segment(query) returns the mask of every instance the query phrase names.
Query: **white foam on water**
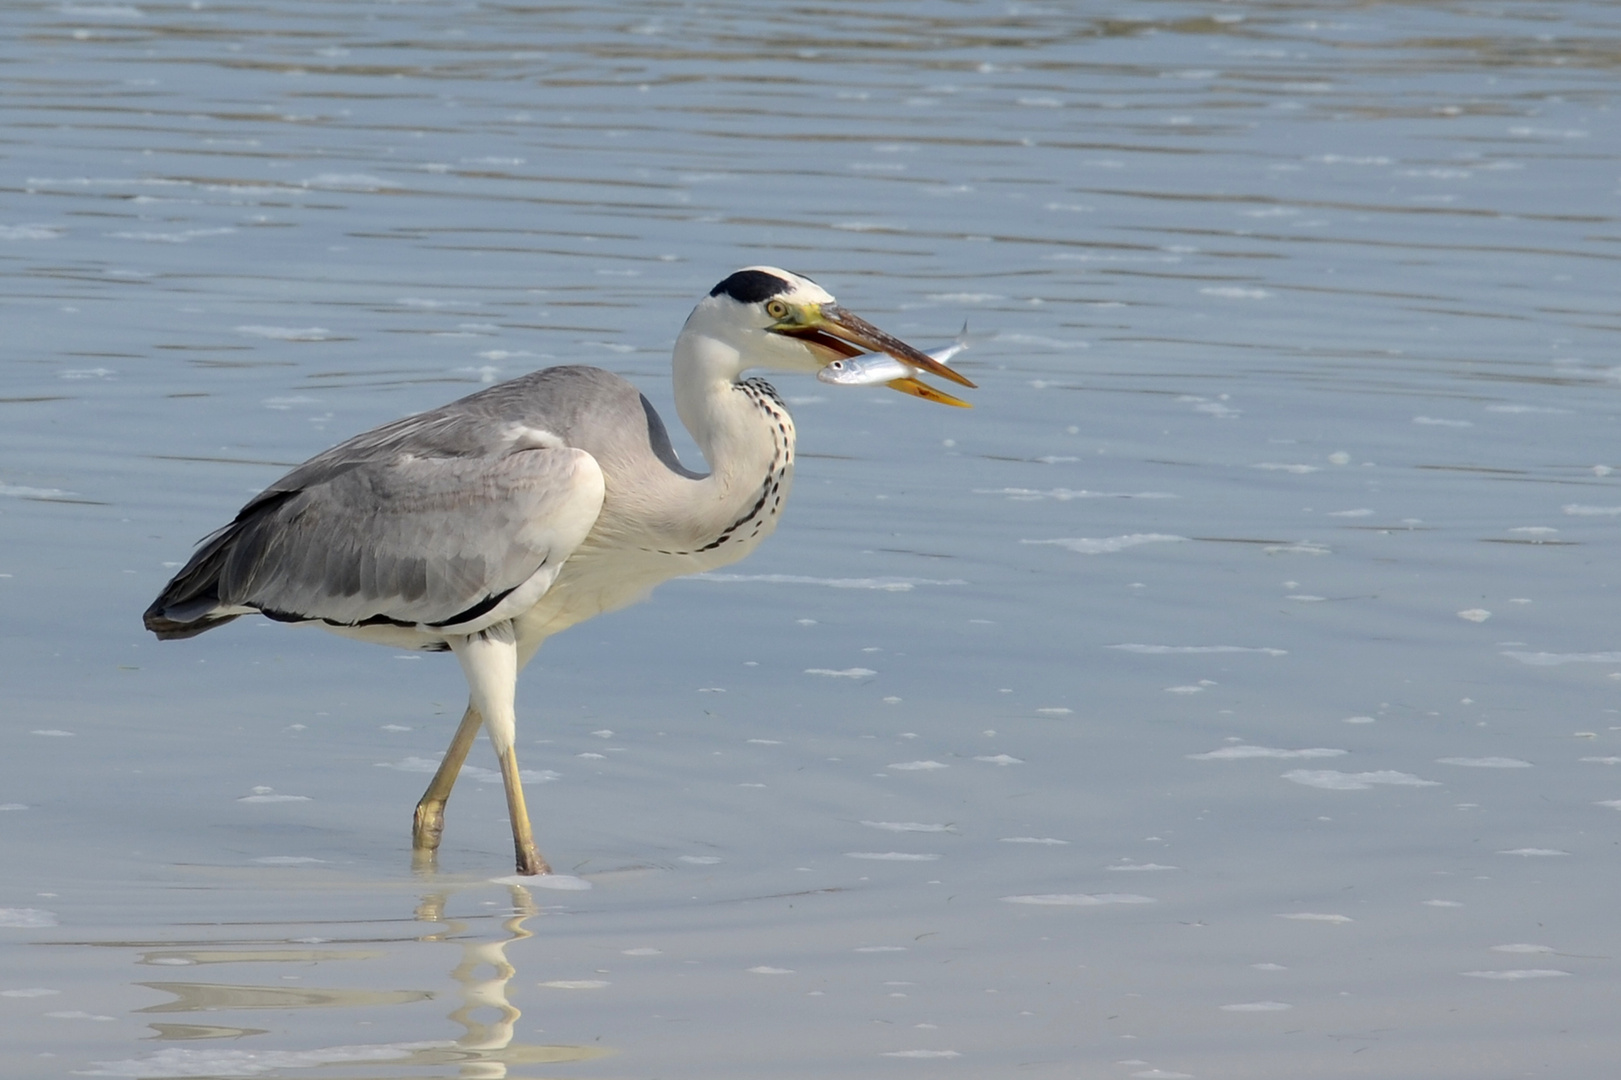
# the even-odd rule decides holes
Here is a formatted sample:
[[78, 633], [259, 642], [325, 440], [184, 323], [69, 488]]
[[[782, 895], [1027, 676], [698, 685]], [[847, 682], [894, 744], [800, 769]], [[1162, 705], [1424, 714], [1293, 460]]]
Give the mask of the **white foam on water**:
[[861, 860], [880, 861], [918, 862], [938, 861], [942, 856], [934, 853], [907, 853], [890, 851], [892, 852], [846, 852], [845, 857]]
[[1255, 1002], [1228, 1004], [1219, 1006], [1220, 1010], [1232, 1012], [1271, 1012], [1288, 1010], [1294, 1007], [1290, 1004], [1274, 1001], [1259, 1001]]
[[[410, 756], [398, 762], [376, 762], [376, 766], [410, 773], [431, 774], [438, 770], [439, 759]], [[463, 766], [460, 775], [479, 783], [494, 784], [505, 783], [499, 770], [468, 764]], [[561, 774], [551, 770], [540, 770], [520, 769], [519, 776], [521, 784], [537, 784], [550, 782], [561, 778]]]
[[1271, 297], [1272, 293], [1268, 290], [1259, 288], [1249, 288], [1233, 286], [1209, 286], [1198, 289], [1201, 294], [1224, 298], [1239, 299], [1263, 299]]
[[566, 990], [595, 990], [607, 988], [610, 984], [608, 980], [586, 979], [584, 980], [551, 980], [538, 983], [539, 987]]
[[1556, 952], [1553, 947], [1542, 945], [1526, 943], [1512, 943], [1508, 944], [1490, 946], [1491, 951], [1516, 954], [1539, 954]]
[[510, 875], [489, 879], [494, 884], [513, 885], [557, 891], [587, 891], [593, 888], [592, 883], [582, 878], [565, 874], [550, 873], [537, 875]]
[[942, 833], [955, 831], [955, 826], [947, 824], [939, 824], [908, 822], [883, 822], [863, 820], [860, 824], [867, 827], [894, 832]]
[[1559, 849], [1543, 848], [1516, 848], [1518, 849], [1499, 850], [1497, 854], [1525, 857], [1553, 857], [1566, 856], [1570, 853]]
[[1436, 759], [1437, 763], [1463, 767], [1507, 769], [1528, 768], [1533, 767], [1532, 763], [1518, 759], [1503, 757], [1484, 757], [1478, 758], [1456, 757]]
[[1125, 863], [1118, 865], [1111, 865], [1104, 869], [1115, 872], [1150, 872], [1179, 870], [1177, 866], [1153, 863]]
[[389, 189], [398, 189], [400, 185], [385, 179], [362, 173], [322, 173], [300, 181], [304, 187], [321, 190], [371, 192]]
[[1457, 428], [1473, 427], [1473, 422], [1459, 419], [1437, 418], [1426, 416], [1416, 416], [1411, 420], [1415, 424], [1429, 426], [1437, 426]]
[[1328, 790], [1364, 790], [1376, 785], [1411, 786], [1439, 786], [1439, 782], [1426, 780], [1411, 774], [1390, 770], [1383, 770], [1355, 773], [1347, 773], [1334, 770], [1293, 770], [1282, 775], [1282, 778], [1301, 785]]
[[1022, 545], [1043, 545], [1058, 546], [1077, 553], [1091, 555], [1114, 553], [1147, 544], [1159, 543], [1186, 542], [1190, 538], [1169, 534], [1150, 533], [1146, 534], [1130, 534], [1106, 538], [1061, 538], [1036, 540], [1020, 539]]
[[1229, 419], [1238, 417], [1242, 415], [1242, 411], [1231, 407], [1221, 402], [1202, 401], [1194, 405], [1194, 411], [1215, 417], [1219, 419]]
[[1098, 906], [1118, 904], [1149, 904], [1159, 902], [1154, 898], [1135, 894], [1117, 893], [1102, 893], [1098, 894], [1038, 894], [1006, 896], [999, 898], [1004, 902], [1023, 905], [1044, 906]]
[[93, 1063], [97, 1069], [80, 1071], [75, 1075], [136, 1078], [151, 1080], [205, 1076], [212, 1077], [255, 1077], [290, 1069], [303, 1069], [328, 1065], [385, 1062], [408, 1058], [418, 1051], [449, 1048], [457, 1045], [447, 1039], [428, 1042], [344, 1046], [305, 1050], [243, 1050], [220, 1047], [200, 1048], [166, 1048], [141, 1059]]
[[1236, 760], [1258, 758], [1276, 759], [1321, 758], [1340, 756], [1347, 754], [1347, 750], [1335, 748], [1284, 749], [1254, 745], [1231, 745], [1203, 753], [1184, 755], [1191, 760]]
[[1287, 655], [1287, 650], [1268, 647], [1254, 647], [1227, 645], [1180, 646], [1132, 643], [1122, 643], [1106, 646], [1110, 649], [1144, 655], [1201, 654], [1254, 653], [1275, 656]]
[[1481, 623], [1491, 618], [1492, 613], [1489, 610], [1477, 608], [1458, 611], [1456, 614], [1459, 618], [1476, 623]]
[[431, 774], [437, 771], [439, 760], [413, 756], [397, 762], [375, 762], [376, 767], [390, 768], [405, 772]]
[[931, 301], [945, 303], [983, 303], [1007, 299], [1004, 295], [988, 293], [960, 292], [953, 293], [927, 294], [926, 298]]
[[1002, 837], [1000, 842], [1009, 843], [1028, 844], [1057, 846], [1070, 844], [1070, 841], [1048, 837], [1021, 836], [1023, 837]]
[[1516, 980], [1550, 978], [1570, 976], [1571, 972], [1555, 969], [1510, 969], [1508, 970], [1487, 970], [1467, 971], [1459, 974], [1468, 977], [1495, 980]]
[[24, 224], [22, 225], [0, 225], [0, 241], [53, 240], [63, 235], [64, 230], [53, 226]]
[[1320, 922], [1335, 924], [1344, 924], [1356, 921], [1350, 917], [1342, 914], [1328, 913], [1299, 912], [1297, 913], [1279, 913], [1276, 917], [1297, 921]]
[[1320, 467], [1312, 465], [1299, 463], [1286, 463], [1264, 462], [1252, 464], [1252, 468], [1268, 471], [1279, 471], [1297, 475], [1304, 475], [1320, 471]]
[[956, 1050], [935, 1050], [917, 1049], [915, 1050], [907, 1050], [883, 1052], [881, 1056], [897, 1058], [920, 1059], [948, 1059], [963, 1056]]
[[1298, 543], [1263, 546], [1262, 550], [1264, 554], [1301, 554], [1317, 556], [1327, 555], [1332, 553], [1331, 549], [1322, 544], [1311, 542], [1298, 542]]
[[1613, 517], [1621, 515], [1621, 506], [1608, 507], [1582, 504], [1567, 504], [1562, 507], [1562, 511], [1567, 515], [1574, 516], [1606, 516]]
[[230, 227], [214, 227], [177, 230], [169, 232], [150, 230], [116, 231], [105, 234], [108, 238], [149, 242], [179, 244], [187, 243], [195, 239], [236, 233], [237, 229]]
[[1051, 500], [1063, 502], [1079, 499], [1173, 499], [1179, 497], [1171, 493], [1154, 491], [1136, 492], [1110, 492], [1056, 488], [1042, 490], [1023, 488], [1007, 487], [996, 489], [974, 489], [971, 493], [979, 495], [1002, 495], [1013, 501], [1034, 501]]
[[886, 768], [896, 771], [925, 771], [943, 769], [950, 767], [946, 763], [930, 760], [919, 760], [907, 762], [889, 764]]
[[64, 4], [58, 9], [62, 14], [73, 18], [140, 19], [145, 17], [145, 13], [139, 8], [133, 5], [101, 4], [80, 5], [76, 4]]
[[1560, 653], [1538, 652], [1504, 651], [1503, 655], [1533, 666], [1556, 666], [1571, 663], [1601, 663], [1612, 664], [1621, 663], [1621, 651], [1582, 653]]
[[871, 677], [877, 674], [876, 670], [860, 667], [854, 667], [845, 669], [837, 669], [817, 668], [805, 669], [804, 673], [827, 677], [853, 679], [862, 679]]
[[764, 975], [790, 975], [796, 972], [792, 969], [782, 968], [764, 965], [760, 965], [746, 969], [748, 973]]
[[297, 328], [257, 324], [238, 325], [233, 329], [240, 334], [261, 337], [274, 340], [295, 341], [324, 341], [332, 338], [332, 332], [326, 328], [316, 327]]
[[1018, 333], [998, 333], [995, 339], [1018, 345], [1032, 345], [1061, 350], [1073, 350], [1090, 348], [1090, 343], [1082, 339], [1060, 339], [1046, 336]]
[[29, 486], [0, 483], [0, 497], [9, 497], [31, 499], [61, 499], [75, 497], [77, 493], [53, 488], [38, 488]]
[[690, 576], [690, 580], [699, 580], [727, 583], [753, 583], [813, 585], [831, 588], [901, 592], [910, 591], [919, 585], [934, 586], [958, 586], [969, 584], [963, 579], [936, 579], [901, 577], [827, 578], [799, 575], [773, 574], [701, 573]]
[[1024, 764], [1024, 760], [1004, 754], [976, 756], [973, 760], [1005, 767], [1013, 765]]
[[284, 794], [276, 793], [272, 788], [264, 786], [258, 786], [252, 789], [252, 793], [246, 796], [239, 797], [237, 801], [248, 803], [279, 803], [311, 801], [309, 796]]

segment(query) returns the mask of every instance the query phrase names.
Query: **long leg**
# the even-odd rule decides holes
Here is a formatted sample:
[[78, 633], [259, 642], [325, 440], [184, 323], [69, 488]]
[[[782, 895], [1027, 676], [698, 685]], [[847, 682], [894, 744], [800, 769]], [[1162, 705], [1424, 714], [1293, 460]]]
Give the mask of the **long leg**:
[[528, 875], [550, 873], [550, 868], [538, 852], [534, 843], [515, 755], [515, 694], [517, 670], [517, 652], [513, 627], [509, 621], [451, 643], [469, 683], [473, 708], [481, 715], [498, 759], [505, 789], [515, 848], [517, 873]]
[[413, 828], [413, 847], [416, 852], [431, 853], [437, 850], [442, 836], [444, 807], [479, 729], [483, 723], [483, 718], [474, 704], [470, 701], [458, 728], [432, 780], [415, 809]]

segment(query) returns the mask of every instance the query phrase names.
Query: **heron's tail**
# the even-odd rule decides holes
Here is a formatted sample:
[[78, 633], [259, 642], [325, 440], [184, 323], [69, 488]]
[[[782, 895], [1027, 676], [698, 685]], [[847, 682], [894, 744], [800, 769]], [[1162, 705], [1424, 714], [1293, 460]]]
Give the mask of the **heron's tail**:
[[192, 637], [240, 617], [240, 609], [233, 612], [223, 606], [219, 596], [219, 578], [238, 524], [233, 523], [206, 538], [184, 567], [177, 573], [143, 614], [144, 626], [161, 640], [178, 640]]

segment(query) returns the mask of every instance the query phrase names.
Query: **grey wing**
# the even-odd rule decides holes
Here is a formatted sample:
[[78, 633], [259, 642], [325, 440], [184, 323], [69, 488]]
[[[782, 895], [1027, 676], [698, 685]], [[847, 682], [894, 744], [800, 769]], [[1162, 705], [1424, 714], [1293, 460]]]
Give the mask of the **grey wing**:
[[542, 432], [507, 429], [501, 450], [474, 456], [431, 456], [375, 443], [370, 454], [353, 452], [339, 463], [326, 454], [314, 459], [254, 499], [233, 524], [208, 539], [149, 614], [148, 624], [162, 636], [182, 636], [252, 609], [282, 620], [320, 620], [337, 626], [406, 625], [453, 633], [471, 633], [533, 606], [593, 526], [605, 495], [602, 473], [593, 457]]

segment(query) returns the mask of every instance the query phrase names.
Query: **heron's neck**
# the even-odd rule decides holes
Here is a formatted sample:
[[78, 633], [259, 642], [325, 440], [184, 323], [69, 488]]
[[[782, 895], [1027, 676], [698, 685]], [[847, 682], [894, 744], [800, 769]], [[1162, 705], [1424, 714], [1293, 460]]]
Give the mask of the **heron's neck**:
[[678, 414], [709, 464], [711, 476], [721, 490], [746, 495], [757, 488], [765, 476], [789, 462], [793, 444], [793, 425], [780, 403], [763, 395], [759, 383], [745, 384], [741, 378], [743, 364], [736, 348], [706, 334], [682, 333], [676, 344], [673, 360], [674, 397]]

